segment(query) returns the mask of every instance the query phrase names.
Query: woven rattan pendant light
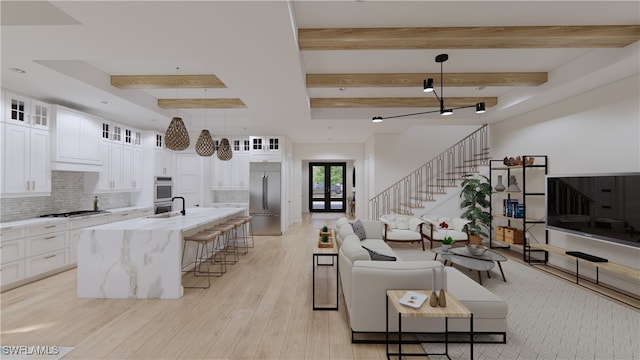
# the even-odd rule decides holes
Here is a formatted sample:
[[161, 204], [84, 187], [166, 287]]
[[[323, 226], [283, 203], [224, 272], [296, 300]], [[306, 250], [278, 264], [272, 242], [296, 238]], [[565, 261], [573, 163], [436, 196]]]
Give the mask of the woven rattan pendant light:
[[[215, 146], [210, 133], [206, 128], [207, 126], [207, 110], [205, 107], [205, 111], [204, 128], [201, 132], [197, 140], [195, 148], [196, 148], [196, 153], [201, 156], [205, 157], [209, 157], [213, 155], [215, 151]], [[204, 89], [206, 99], [206, 88], [205, 91]]]
[[[172, 150], [181, 151], [187, 149], [190, 143], [189, 136], [188, 132], [181, 117], [175, 115], [172, 119], [166, 131], [165, 136], [165, 144], [167, 148]], [[178, 100], [178, 91], [179, 85], [176, 85], [176, 97]], [[176, 66], [176, 70], [178, 73], [179, 68]], [[176, 109], [178, 113], [179, 105]]]
[[[231, 146], [229, 141], [227, 137], [223, 137], [220, 142], [218, 150], [217, 156], [220, 160], [225, 161], [231, 160], [231, 159], [233, 155]], [[226, 135], [226, 113], [225, 111], [224, 120], [224, 130], [223, 134]]]

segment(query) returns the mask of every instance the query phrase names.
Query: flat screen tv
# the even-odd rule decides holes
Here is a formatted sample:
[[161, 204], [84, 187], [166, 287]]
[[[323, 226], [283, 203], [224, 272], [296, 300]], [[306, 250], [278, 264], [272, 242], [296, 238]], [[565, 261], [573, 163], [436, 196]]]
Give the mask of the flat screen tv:
[[619, 173], [617, 174], [571, 175], [548, 175], [546, 179], [546, 228], [566, 232], [572, 234], [634, 247], [640, 247], [640, 173]]

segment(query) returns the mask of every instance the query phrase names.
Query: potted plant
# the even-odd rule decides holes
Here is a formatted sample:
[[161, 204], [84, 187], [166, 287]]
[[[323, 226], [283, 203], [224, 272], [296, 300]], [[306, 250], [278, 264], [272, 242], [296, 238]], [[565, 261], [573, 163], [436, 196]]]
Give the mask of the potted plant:
[[328, 233], [329, 231], [328, 227], [326, 225], [321, 228], [321, 233]]
[[482, 244], [482, 238], [479, 236], [489, 236], [485, 231], [491, 227], [491, 216], [486, 209], [490, 207], [490, 200], [492, 188], [487, 177], [483, 175], [475, 175], [469, 174], [463, 176], [464, 179], [461, 184], [462, 188], [460, 195], [461, 199], [460, 208], [464, 210], [460, 217], [471, 221], [468, 225], [470, 236], [470, 243], [475, 244]]
[[441, 229], [446, 229], [445, 235], [442, 240], [442, 245], [443, 249], [448, 249], [452, 247], [455, 243], [455, 240], [450, 236], [448, 236], [448, 224], [445, 222], [443, 222], [439, 224]]

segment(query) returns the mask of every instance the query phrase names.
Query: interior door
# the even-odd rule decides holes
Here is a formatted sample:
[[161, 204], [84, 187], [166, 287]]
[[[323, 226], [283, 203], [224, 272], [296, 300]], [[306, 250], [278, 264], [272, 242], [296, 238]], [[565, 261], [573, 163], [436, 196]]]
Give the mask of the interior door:
[[346, 163], [331, 163], [323, 162], [321, 163], [310, 163], [309, 174], [310, 179], [309, 184], [309, 207], [311, 212], [344, 212], [346, 208], [345, 184], [346, 178]]

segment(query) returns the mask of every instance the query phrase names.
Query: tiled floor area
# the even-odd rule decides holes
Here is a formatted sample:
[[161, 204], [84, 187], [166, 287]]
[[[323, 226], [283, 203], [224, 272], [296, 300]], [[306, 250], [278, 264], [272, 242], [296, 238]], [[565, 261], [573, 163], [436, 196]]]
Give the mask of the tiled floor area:
[[[507, 344], [480, 344], [475, 347], [475, 357], [479, 359], [640, 359], [640, 311], [616, 303], [591, 291], [528, 266], [510, 260], [502, 264], [508, 283], [503, 281], [497, 269], [493, 269], [491, 278], [482, 277], [484, 286], [508, 302], [509, 310], [507, 340]], [[454, 345], [448, 348], [452, 358], [468, 358], [469, 348], [467, 344]], [[430, 353], [444, 350], [436, 344], [427, 344]], [[476, 273], [460, 269], [475, 280]]]

